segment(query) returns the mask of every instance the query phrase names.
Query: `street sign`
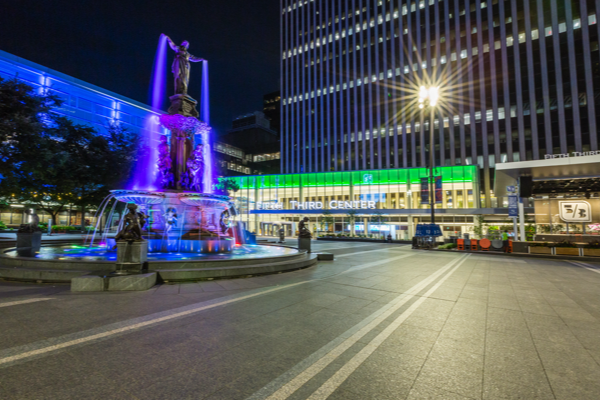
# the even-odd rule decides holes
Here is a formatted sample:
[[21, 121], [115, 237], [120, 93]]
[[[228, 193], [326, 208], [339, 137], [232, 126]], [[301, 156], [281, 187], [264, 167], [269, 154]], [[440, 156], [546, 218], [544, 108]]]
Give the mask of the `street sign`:
[[514, 195], [510, 195], [509, 197], [508, 195], [508, 216], [511, 217], [517, 217], [518, 215], [518, 196]]
[[415, 237], [435, 237], [442, 236], [442, 232], [440, 226], [436, 224], [417, 224]]

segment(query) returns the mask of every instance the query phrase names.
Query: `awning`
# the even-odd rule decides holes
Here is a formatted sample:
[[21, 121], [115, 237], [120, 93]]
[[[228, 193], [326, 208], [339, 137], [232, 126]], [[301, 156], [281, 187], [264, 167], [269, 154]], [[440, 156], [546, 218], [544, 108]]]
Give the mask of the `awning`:
[[[495, 174], [494, 193], [496, 197], [502, 197], [508, 195], [506, 187], [516, 185], [517, 181], [520, 176], [531, 176], [534, 182], [534, 193], [546, 187], [548, 191], [557, 190], [561, 193], [572, 191], [569, 186], [573, 189], [574, 185], [571, 181], [580, 179], [589, 180], [585, 183], [582, 181], [580, 186], [584, 187], [583, 191], [592, 187], [591, 185], [595, 184], [594, 180], [600, 177], [600, 155], [582, 156], [575, 156], [567, 157], [562, 155], [558, 158], [552, 158], [540, 160], [496, 164]], [[556, 182], [549, 184], [540, 181], [565, 181], [564, 183]]]

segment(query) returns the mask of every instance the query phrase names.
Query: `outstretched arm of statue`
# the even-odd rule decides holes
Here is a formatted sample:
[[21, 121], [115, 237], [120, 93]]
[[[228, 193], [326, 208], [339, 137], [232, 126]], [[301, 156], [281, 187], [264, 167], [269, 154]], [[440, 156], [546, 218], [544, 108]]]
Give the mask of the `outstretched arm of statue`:
[[190, 54], [189, 61], [193, 62], [197, 62], [204, 61], [204, 59], [191, 55]]
[[171, 39], [171, 38], [164, 34], [160, 34], [163, 36], [165, 36], [168, 42], [170, 47], [175, 51], [178, 51], [178, 47]]

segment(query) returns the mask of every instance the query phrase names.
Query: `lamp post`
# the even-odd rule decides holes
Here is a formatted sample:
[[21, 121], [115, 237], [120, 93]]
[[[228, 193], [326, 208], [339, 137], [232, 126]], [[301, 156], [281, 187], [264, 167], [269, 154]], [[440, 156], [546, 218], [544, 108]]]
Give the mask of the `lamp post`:
[[434, 130], [434, 111], [439, 99], [439, 88], [435, 86], [427, 87], [421, 85], [419, 92], [419, 108], [423, 110], [429, 109], [430, 113], [430, 141], [429, 160], [430, 200], [431, 224], [435, 224], [435, 184], [433, 172], [435, 161]]

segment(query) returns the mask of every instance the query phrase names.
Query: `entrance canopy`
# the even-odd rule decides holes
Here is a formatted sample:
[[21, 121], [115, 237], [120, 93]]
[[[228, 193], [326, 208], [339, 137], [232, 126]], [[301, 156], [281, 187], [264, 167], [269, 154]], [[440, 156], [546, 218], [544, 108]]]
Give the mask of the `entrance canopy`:
[[533, 194], [572, 193], [600, 192], [600, 155], [578, 156], [576, 152], [571, 154], [549, 155], [547, 159], [531, 161], [496, 164], [494, 194], [498, 197], [508, 196], [507, 186], [516, 186], [519, 176], [531, 176], [533, 180]]

